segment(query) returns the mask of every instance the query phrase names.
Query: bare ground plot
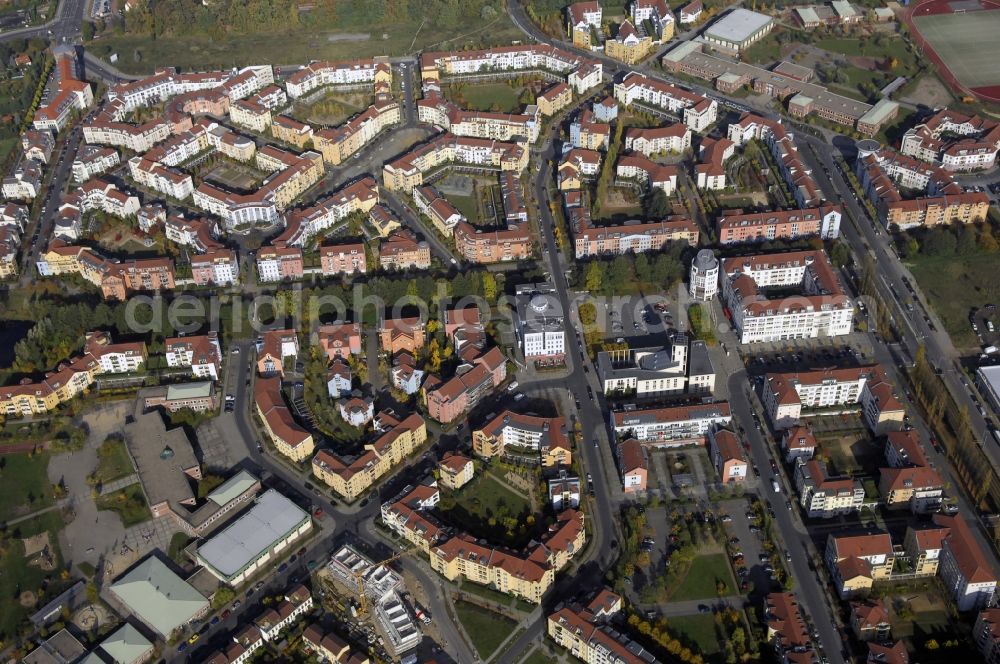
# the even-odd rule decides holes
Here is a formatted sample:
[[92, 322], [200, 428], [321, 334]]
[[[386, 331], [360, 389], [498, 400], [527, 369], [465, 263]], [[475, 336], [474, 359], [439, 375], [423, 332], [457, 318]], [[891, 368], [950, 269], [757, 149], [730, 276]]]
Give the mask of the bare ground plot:
[[912, 91], [903, 98], [904, 101], [917, 105], [923, 105], [929, 108], [937, 108], [945, 106], [951, 103], [953, 98], [946, 86], [935, 75], [925, 75], [917, 81]]
[[250, 191], [257, 187], [263, 179], [261, 175], [252, 169], [227, 163], [223, 163], [215, 167], [205, 176], [205, 180], [215, 183], [229, 190], [238, 191]]
[[341, 91], [329, 90], [323, 95], [307, 103], [297, 103], [293, 110], [292, 115], [301, 121], [313, 125], [332, 127], [341, 125], [349, 118], [367, 108], [373, 102], [373, 97], [370, 93], [363, 91]]
[[862, 472], [874, 473], [882, 459], [882, 449], [862, 431], [854, 432], [833, 432], [823, 435], [817, 435], [817, 439], [820, 449], [817, 455], [824, 456], [828, 459], [833, 471], [840, 474], [852, 474]]
[[912, 17], [922, 35], [938, 54], [960, 83], [968, 87], [984, 87], [1000, 84], [1000, 42], [995, 38], [1000, 32], [1000, 10], [990, 10], [951, 14], [941, 14]]

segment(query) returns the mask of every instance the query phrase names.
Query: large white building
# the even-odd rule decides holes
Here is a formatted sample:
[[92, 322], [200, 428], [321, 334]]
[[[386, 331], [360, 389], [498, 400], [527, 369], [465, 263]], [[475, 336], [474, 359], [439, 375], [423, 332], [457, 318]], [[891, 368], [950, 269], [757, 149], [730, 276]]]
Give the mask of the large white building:
[[715, 372], [704, 342], [696, 341], [690, 343], [686, 334], [678, 332], [671, 337], [669, 347], [634, 348], [599, 352], [596, 361], [596, 369], [605, 394], [633, 395], [640, 398], [688, 393], [692, 395], [710, 395], [714, 390]]
[[201, 544], [196, 550], [195, 557], [197, 561], [222, 582], [234, 587], [238, 586], [258, 571], [268, 566], [269, 562], [307, 533], [312, 527], [312, 520], [309, 514], [283, 495], [272, 489], [262, 494], [251, 508]]
[[552, 287], [544, 284], [527, 284], [516, 287], [516, 300], [517, 316], [516, 327], [517, 335], [525, 361], [540, 360], [561, 361], [566, 351], [566, 336], [564, 314], [562, 307]]
[[680, 446], [693, 443], [701, 444], [712, 427], [723, 427], [729, 424], [732, 419], [728, 402], [717, 402], [712, 404], [685, 406], [641, 408], [628, 408], [612, 411], [610, 415], [611, 426], [617, 436], [621, 438], [633, 437], [643, 443], [659, 446]]
[[[786, 253], [734, 257], [723, 260], [721, 278], [723, 295], [742, 343], [768, 342], [795, 339], [839, 336], [851, 333], [853, 325], [853, 302], [843, 290], [830, 262], [824, 251], [800, 251]], [[773, 299], [767, 299], [766, 288], [800, 288], [803, 294]]]

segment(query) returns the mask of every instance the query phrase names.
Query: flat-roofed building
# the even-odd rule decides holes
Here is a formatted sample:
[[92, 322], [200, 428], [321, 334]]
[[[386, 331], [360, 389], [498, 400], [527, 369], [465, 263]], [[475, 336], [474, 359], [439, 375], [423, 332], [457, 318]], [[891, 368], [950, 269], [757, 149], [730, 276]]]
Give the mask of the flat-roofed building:
[[150, 555], [115, 579], [108, 588], [108, 592], [115, 601], [127, 608], [127, 613], [133, 615], [166, 640], [176, 629], [207, 614], [210, 609], [209, 601], [154, 555]]
[[230, 586], [237, 587], [263, 567], [282, 551], [289, 548], [312, 528], [311, 516], [286, 497], [272, 488], [260, 496], [251, 508], [196, 548], [195, 559], [220, 580]]
[[736, 8], [716, 21], [704, 31], [703, 38], [711, 45], [725, 50], [739, 52], [763, 38], [773, 29], [775, 22], [773, 17], [741, 8]]
[[733, 420], [728, 402], [717, 402], [712, 404], [666, 407], [628, 408], [610, 411], [610, 421], [612, 429], [619, 437], [634, 437], [642, 443], [656, 447], [671, 447], [687, 445], [693, 443], [703, 445], [709, 430], [715, 427], [727, 425]]

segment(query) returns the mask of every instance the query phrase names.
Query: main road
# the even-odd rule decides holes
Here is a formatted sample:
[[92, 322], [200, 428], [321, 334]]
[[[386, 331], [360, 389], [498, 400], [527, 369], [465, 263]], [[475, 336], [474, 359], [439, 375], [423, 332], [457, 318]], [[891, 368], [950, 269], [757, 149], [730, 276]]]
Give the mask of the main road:
[[74, 43], [79, 36], [88, 0], [60, 0], [54, 18], [46, 23], [38, 26], [16, 29], [0, 33], [0, 42], [22, 39], [41, 38], [49, 39], [55, 44]]

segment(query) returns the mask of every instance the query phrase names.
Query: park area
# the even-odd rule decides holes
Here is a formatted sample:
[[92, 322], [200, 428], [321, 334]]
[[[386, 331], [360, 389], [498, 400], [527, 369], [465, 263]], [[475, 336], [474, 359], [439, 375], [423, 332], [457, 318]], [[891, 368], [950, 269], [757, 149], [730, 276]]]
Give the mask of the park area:
[[526, 491], [501, 478], [492, 470], [479, 471], [476, 477], [457, 492], [444, 494], [437, 508], [442, 520], [458, 529], [467, 531], [477, 538], [485, 539], [494, 544], [516, 549], [524, 548], [532, 539], [538, 538], [545, 531], [546, 521], [540, 515], [533, 512], [530, 491]]
[[96, 502], [97, 509], [101, 511], [112, 511], [119, 515], [123, 526], [127, 528], [147, 521], [152, 518], [151, 514], [140, 484], [136, 483], [117, 491], [97, 497]]
[[[987, 10], [965, 11], [950, 13], [933, 13], [940, 3], [933, 3], [932, 11], [928, 14], [922, 6], [916, 9], [912, 18], [920, 34], [927, 42], [961, 84], [970, 88], [1000, 86], [1000, 42], [995, 38], [1000, 32], [1000, 10], [993, 8]], [[950, 5], [961, 4], [979, 5], [979, 3], [949, 3]]]
[[490, 657], [512, 632], [516, 624], [513, 620], [471, 603], [457, 600], [454, 605], [454, 609], [461, 624], [477, 652], [481, 661], [487, 661]]
[[669, 602], [714, 598], [732, 594], [736, 592], [736, 587], [729, 562], [724, 553], [708, 553], [702, 549], [692, 561], [681, 579], [669, 594]]
[[18, 626], [36, 609], [44, 602], [44, 597], [53, 597], [64, 588], [64, 583], [57, 578], [62, 562], [58, 546], [58, 533], [63, 526], [62, 515], [57, 509], [10, 527], [6, 532], [5, 543], [0, 549], [0, 639], [7, 643], [17, 632]]

